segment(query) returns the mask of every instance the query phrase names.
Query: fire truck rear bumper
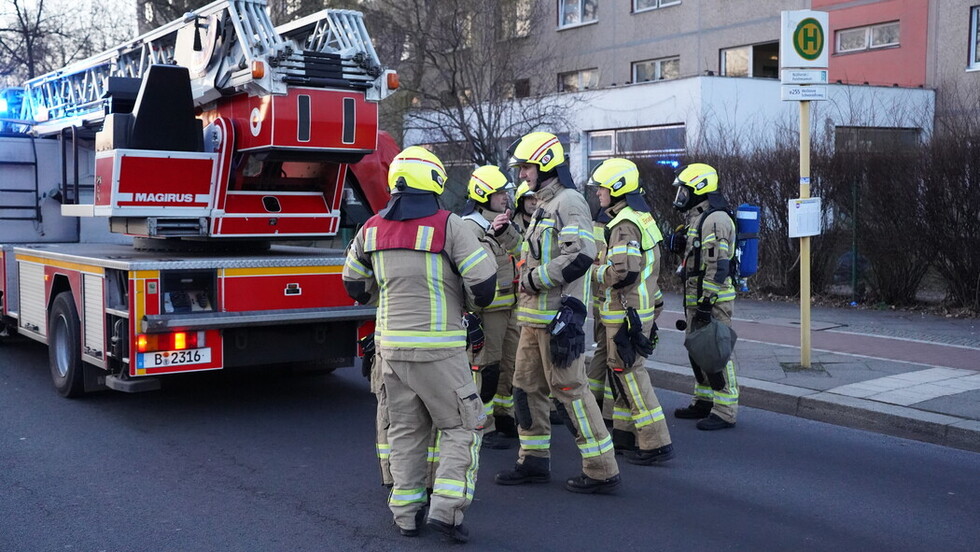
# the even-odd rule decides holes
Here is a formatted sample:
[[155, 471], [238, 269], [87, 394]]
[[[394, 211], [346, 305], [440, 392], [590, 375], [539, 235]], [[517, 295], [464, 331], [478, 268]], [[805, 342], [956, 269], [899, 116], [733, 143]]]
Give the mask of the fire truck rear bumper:
[[179, 330], [200, 330], [284, 325], [347, 321], [368, 320], [374, 318], [376, 310], [374, 307], [360, 306], [349, 306], [312, 309], [293, 309], [277, 311], [226, 312], [179, 314], [146, 315], [142, 321], [142, 331], [146, 333], [164, 333]]

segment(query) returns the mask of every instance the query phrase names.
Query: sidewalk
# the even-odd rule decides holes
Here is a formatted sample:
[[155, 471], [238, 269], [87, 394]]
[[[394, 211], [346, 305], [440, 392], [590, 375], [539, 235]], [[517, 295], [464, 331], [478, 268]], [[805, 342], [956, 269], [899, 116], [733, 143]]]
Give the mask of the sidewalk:
[[[739, 337], [735, 350], [739, 374], [740, 404], [830, 423], [980, 452], [980, 319], [949, 319], [918, 313], [822, 308], [811, 309], [812, 340], [811, 369], [800, 370], [799, 304], [740, 299], [736, 302], [734, 327]], [[647, 364], [656, 387], [691, 394], [694, 383], [681, 333], [673, 325], [681, 316], [679, 295], [667, 295], [665, 311], [659, 320], [660, 344]], [[751, 423], [751, 418], [742, 416], [739, 423]]]

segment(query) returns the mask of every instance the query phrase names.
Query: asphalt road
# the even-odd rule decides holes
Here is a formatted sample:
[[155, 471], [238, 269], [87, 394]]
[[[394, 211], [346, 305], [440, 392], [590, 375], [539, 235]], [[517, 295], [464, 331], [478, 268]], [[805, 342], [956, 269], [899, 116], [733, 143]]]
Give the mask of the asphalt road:
[[[0, 341], [0, 551], [191, 551], [422, 550], [450, 548], [429, 531], [416, 540], [400, 537], [391, 523], [377, 473], [373, 445], [373, 397], [356, 369], [346, 369], [329, 376], [209, 373], [168, 380], [162, 391], [137, 395], [108, 392], [77, 400], [62, 399], [51, 388], [45, 347], [22, 338]], [[516, 450], [484, 452], [476, 498], [467, 518], [472, 537], [469, 550], [806, 550], [973, 551], [980, 540], [980, 455], [746, 408], [736, 429], [714, 433], [698, 432], [689, 421], [668, 419], [678, 455], [667, 467], [638, 467], [621, 462], [625, 487], [615, 496], [578, 496], [562, 490], [561, 481], [577, 472], [580, 460], [567, 430], [557, 427], [551, 484], [506, 488], [491, 484], [492, 474], [513, 464]], [[687, 400], [679, 394], [660, 392], [666, 410], [680, 406]]]

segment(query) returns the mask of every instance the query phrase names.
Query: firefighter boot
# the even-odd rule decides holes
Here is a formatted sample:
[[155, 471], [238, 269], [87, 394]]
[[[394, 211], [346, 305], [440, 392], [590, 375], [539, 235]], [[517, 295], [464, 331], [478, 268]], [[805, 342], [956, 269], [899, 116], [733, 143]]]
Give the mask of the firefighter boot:
[[469, 539], [468, 529], [462, 525], [453, 525], [434, 519], [429, 519], [428, 526], [438, 532], [443, 534], [449, 540], [451, 540], [457, 543], [466, 543]]
[[612, 431], [612, 438], [614, 449], [617, 454], [621, 454], [624, 452], [630, 452], [636, 450], [636, 437], [634, 433], [630, 431], [621, 430], [613, 428]]
[[416, 512], [415, 519], [415, 528], [410, 528], [398, 527], [401, 535], [407, 537], [415, 537], [419, 535], [420, 530], [425, 518], [427, 507], [423, 507]]
[[566, 489], [572, 492], [586, 494], [604, 494], [613, 492], [619, 485], [621, 481], [620, 475], [616, 475], [608, 479], [602, 480], [594, 479], [584, 474], [568, 479], [565, 485]]
[[670, 459], [674, 456], [673, 445], [669, 444], [662, 447], [650, 450], [646, 450], [640, 449], [626, 453], [626, 458], [627, 462], [638, 465], [651, 465], [661, 463]]
[[499, 472], [495, 477], [495, 483], [502, 485], [515, 485], [527, 483], [546, 483], [550, 481], [550, 459], [531, 456], [525, 456], [522, 463], [517, 463], [513, 470]]
[[705, 430], [707, 431], [731, 428], [735, 427], [735, 422], [727, 422], [715, 414], [711, 414], [711, 415], [699, 421], [695, 426], [700, 430]]
[[482, 443], [484, 447], [497, 450], [510, 449], [515, 444], [515, 440], [506, 435], [501, 431], [497, 430], [486, 434], [483, 437]]
[[504, 436], [512, 438], [518, 438], [518, 432], [515, 420], [512, 416], [506, 415], [494, 415], [496, 430], [504, 435]]
[[679, 408], [674, 411], [674, 417], [682, 419], [698, 419], [707, 418], [709, 415], [713, 405], [712, 401], [697, 400], [692, 404], [684, 408]]

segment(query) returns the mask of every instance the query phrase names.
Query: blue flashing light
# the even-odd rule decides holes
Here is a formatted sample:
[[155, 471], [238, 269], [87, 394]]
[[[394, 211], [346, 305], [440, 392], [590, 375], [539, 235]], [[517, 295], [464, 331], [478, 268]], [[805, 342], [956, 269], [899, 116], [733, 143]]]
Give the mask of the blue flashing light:
[[7, 100], [4, 98], [0, 98], [0, 115], [7, 115], [8, 108], [9, 108]]
[[675, 169], [679, 167], [680, 165], [679, 161], [673, 160], [659, 160], [655, 162], [660, 165], [662, 165], [669, 166]]

